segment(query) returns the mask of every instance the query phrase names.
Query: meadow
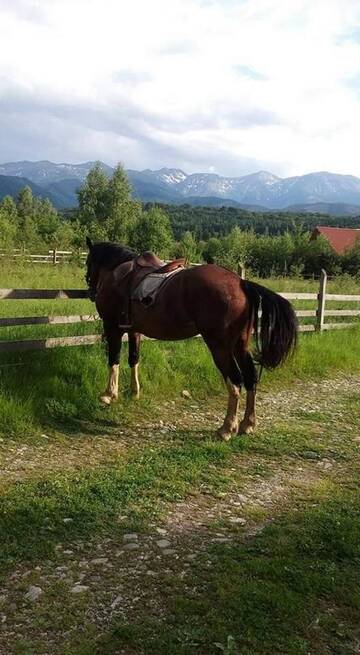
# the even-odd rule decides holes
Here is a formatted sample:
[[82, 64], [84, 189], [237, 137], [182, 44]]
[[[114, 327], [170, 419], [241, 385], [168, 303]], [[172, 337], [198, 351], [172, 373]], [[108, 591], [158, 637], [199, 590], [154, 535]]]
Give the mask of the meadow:
[[[360, 328], [300, 336], [298, 352], [283, 368], [263, 376], [259, 390], [259, 426], [255, 436], [237, 437], [223, 444], [213, 436], [225, 410], [225, 394], [222, 382], [200, 338], [177, 343], [143, 342], [141, 352], [141, 400], [131, 400], [125, 344], [119, 402], [108, 409], [99, 408], [98, 394], [106, 382], [106, 356], [102, 345], [0, 355], [0, 621], [0, 653], [5, 655], [114, 655], [118, 654], [203, 655], [306, 655], [355, 655], [360, 644], [359, 543]], [[1, 271], [1, 287], [82, 288], [84, 271], [74, 267], [33, 267]], [[0, 301], [1, 316], [28, 315], [94, 313], [87, 301], [53, 301]], [[276, 278], [261, 282], [280, 290], [316, 290], [317, 282]], [[59, 334], [59, 325], [6, 329], [7, 338], [28, 338], [39, 335], [39, 327]], [[350, 279], [330, 280], [331, 292], [360, 293], [359, 284]], [[73, 335], [78, 326], [61, 327]], [[181, 396], [186, 388], [191, 398]]]

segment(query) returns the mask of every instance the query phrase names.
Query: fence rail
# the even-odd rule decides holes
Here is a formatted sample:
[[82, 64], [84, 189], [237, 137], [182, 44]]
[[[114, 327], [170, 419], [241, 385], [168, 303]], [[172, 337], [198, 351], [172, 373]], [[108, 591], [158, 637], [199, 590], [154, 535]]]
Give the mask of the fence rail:
[[79, 259], [84, 262], [88, 253], [84, 251], [80, 252], [51, 249], [46, 253], [40, 254], [31, 254], [25, 249], [15, 249], [11, 251], [1, 250], [0, 248], [0, 258], [11, 260], [15, 261], [21, 259], [24, 261], [32, 263], [56, 265], [62, 263], [68, 263], [73, 258]]
[[[302, 293], [292, 292], [286, 293], [280, 292], [281, 296], [291, 301], [308, 300], [316, 302], [316, 309], [296, 310], [298, 318], [315, 318], [314, 323], [302, 324], [299, 328], [301, 332], [324, 331], [351, 327], [355, 322], [326, 323], [325, 317], [355, 317], [360, 316], [360, 309], [326, 309], [326, 303], [334, 301], [341, 302], [360, 302], [360, 295], [326, 294], [327, 275], [323, 270], [320, 280], [318, 293]], [[91, 345], [101, 341], [101, 335], [97, 334], [83, 335], [7, 341], [0, 342], [0, 352], [19, 351], [36, 349], [41, 350], [63, 346]], [[75, 299], [82, 299], [87, 298], [87, 291], [83, 289], [0, 289], [0, 300]], [[89, 323], [100, 321], [99, 316], [86, 314], [78, 315], [0, 318], [0, 327], [7, 327], [37, 325], [59, 325]], [[240, 276], [245, 277], [245, 272], [242, 268]]]

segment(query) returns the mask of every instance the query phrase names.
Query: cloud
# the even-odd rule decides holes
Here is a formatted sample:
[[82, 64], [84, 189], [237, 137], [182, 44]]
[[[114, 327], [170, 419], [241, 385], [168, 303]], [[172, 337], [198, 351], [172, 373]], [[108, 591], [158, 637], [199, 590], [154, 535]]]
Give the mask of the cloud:
[[112, 164], [121, 159], [129, 168], [179, 166], [190, 172], [214, 168], [219, 174], [236, 175], [266, 168], [280, 175], [305, 173], [319, 168], [360, 175], [360, 166], [357, 155], [360, 144], [360, 82], [359, 78], [360, 42], [355, 33], [360, 21], [360, 7], [357, 0], [328, 0], [293, 0], [285, 5], [281, 0], [184, 0], [153, 0], [152, 4], [143, 0], [106, 0], [106, 12], [102, 0], [0, 0], [0, 125], [3, 159], [50, 159], [76, 161], [99, 158]]
[[182, 55], [192, 54], [198, 50], [197, 45], [189, 40], [184, 39], [176, 42], [168, 43], [157, 48], [156, 47], [154, 51], [156, 54], [173, 56]]
[[125, 84], [139, 84], [149, 82], [153, 79], [152, 75], [146, 71], [125, 69], [113, 73], [112, 77], [113, 81]]
[[235, 73], [236, 72], [240, 77], [244, 77], [253, 80], [262, 81], [269, 79], [264, 75], [248, 66], [238, 64], [234, 66]]

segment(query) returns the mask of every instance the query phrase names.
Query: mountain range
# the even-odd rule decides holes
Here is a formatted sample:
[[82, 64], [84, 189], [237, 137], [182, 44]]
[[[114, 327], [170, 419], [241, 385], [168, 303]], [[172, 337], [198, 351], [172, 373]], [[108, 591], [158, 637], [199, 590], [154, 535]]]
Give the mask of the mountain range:
[[[301, 212], [360, 215], [360, 178], [326, 172], [317, 172], [304, 175], [282, 178], [265, 171], [261, 171], [240, 177], [225, 177], [212, 173], [201, 173], [187, 174], [182, 170], [174, 168], [162, 168], [154, 171], [149, 169], [138, 171], [129, 169], [127, 172], [133, 188], [133, 195], [143, 201], [182, 204], [217, 206], [233, 206], [255, 211], [286, 210]], [[57, 208], [75, 207], [77, 203], [76, 192], [95, 162], [88, 162], [79, 164], [55, 163], [48, 161], [31, 162], [23, 161], [1, 164], [0, 169], [0, 198], [7, 194], [16, 195], [21, 187], [27, 184], [32, 188], [34, 194], [49, 198]], [[114, 169], [106, 164], [100, 163], [107, 175], [111, 176]]]

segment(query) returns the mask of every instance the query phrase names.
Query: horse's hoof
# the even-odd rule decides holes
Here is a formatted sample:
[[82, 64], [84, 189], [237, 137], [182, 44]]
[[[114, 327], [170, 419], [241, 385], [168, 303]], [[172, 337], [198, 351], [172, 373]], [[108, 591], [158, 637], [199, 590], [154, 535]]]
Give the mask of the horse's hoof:
[[111, 397], [107, 395], [101, 395], [99, 398], [100, 401], [102, 405], [106, 406], [110, 406], [110, 405], [112, 401], [112, 397]]
[[217, 430], [217, 436], [223, 441], [229, 441], [231, 438], [233, 433], [230, 431], [224, 430], [221, 428]]
[[254, 426], [247, 424], [240, 424], [238, 432], [238, 434], [252, 434], [254, 431]]

